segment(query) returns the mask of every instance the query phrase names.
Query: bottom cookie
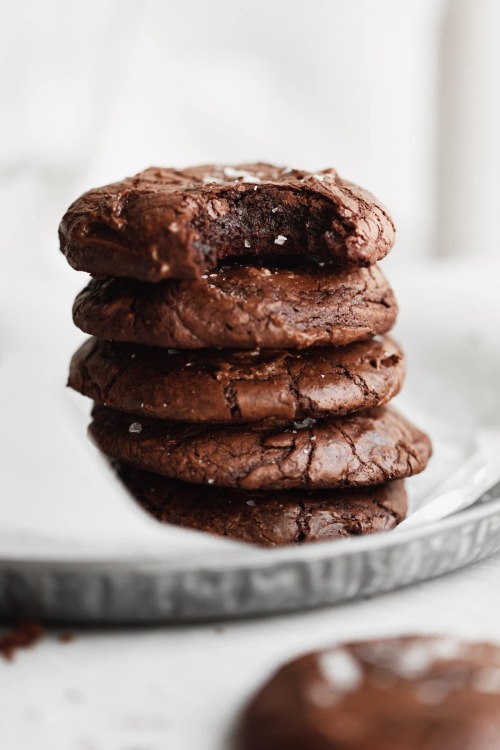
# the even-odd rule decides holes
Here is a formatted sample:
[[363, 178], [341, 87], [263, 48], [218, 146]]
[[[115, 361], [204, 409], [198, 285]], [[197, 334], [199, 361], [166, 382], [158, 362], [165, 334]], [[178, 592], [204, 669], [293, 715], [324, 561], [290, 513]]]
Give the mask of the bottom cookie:
[[354, 490], [322, 490], [313, 492], [305, 490], [261, 492], [195, 485], [154, 474], [123, 464], [116, 464], [115, 468], [122, 481], [142, 507], [161, 522], [190, 528], [265, 547], [285, 546], [364, 535], [395, 528], [407, 515], [407, 499], [403, 480], [398, 480], [374, 487]]
[[254, 698], [245, 712], [240, 727], [239, 750], [391, 750], [492, 750], [500, 747], [500, 648], [484, 643], [463, 643], [451, 637], [403, 637], [392, 639], [348, 644], [298, 658], [279, 669]]

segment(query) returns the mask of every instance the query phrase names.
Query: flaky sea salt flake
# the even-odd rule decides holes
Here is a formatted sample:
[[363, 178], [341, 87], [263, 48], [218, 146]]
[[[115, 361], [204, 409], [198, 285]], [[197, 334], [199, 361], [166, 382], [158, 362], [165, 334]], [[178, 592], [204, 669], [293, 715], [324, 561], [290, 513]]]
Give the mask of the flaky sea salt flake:
[[260, 183], [261, 181], [259, 177], [250, 173], [250, 172], [243, 170], [239, 170], [232, 167], [225, 167], [223, 170], [225, 176], [231, 179], [240, 179], [244, 182], [249, 183]]
[[348, 693], [357, 689], [363, 681], [363, 672], [357, 660], [346, 650], [339, 648], [324, 653], [319, 655], [319, 666], [322, 674], [326, 681], [333, 687], [340, 692]]
[[224, 181], [219, 178], [212, 175], [204, 175], [203, 179], [203, 183], [205, 184], [209, 184], [213, 183], [218, 184], [222, 184]]
[[305, 429], [310, 427], [315, 424], [317, 420], [309, 417], [304, 419], [300, 421], [294, 421], [293, 424], [294, 428], [298, 430]]

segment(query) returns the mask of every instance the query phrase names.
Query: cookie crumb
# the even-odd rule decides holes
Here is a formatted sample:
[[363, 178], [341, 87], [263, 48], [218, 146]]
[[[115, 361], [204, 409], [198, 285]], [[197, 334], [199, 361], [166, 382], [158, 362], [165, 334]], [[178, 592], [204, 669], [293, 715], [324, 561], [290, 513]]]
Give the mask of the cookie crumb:
[[74, 639], [74, 635], [72, 633], [68, 632], [64, 632], [59, 634], [58, 639], [60, 643], [65, 644], [71, 643]]
[[13, 662], [16, 650], [30, 648], [38, 642], [43, 636], [45, 632], [44, 628], [41, 623], [34, 621], [26, 621], [19, 624], [14, 628], [0, 637], [0, 656], [6, 661]]

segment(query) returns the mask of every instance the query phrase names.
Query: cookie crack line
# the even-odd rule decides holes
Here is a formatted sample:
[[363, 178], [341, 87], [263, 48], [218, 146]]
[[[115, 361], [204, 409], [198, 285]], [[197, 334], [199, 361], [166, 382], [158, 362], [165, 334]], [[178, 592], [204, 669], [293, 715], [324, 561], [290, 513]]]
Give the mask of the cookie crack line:
[[301, 399], [301, 395], [300, 390], [298, 387], [296, 378], [293, 375], [291, 370], [292, 366], [292, 358], [288, 356], [284, 358], [283, 363], [289, 379], [289, 391], [293, 398], [293, 406], [295, 414], [296, 415], [300, 407]]
[[335, 365], [340, 368], [346, 378], [349, 380], [358, 388], [363, 391], [364, 400], [367, 401], [370, 394], [371, 396], [371, 392], [366, 383], [362, 378], [351, 373], [348, 367], [339, 362]]
[[379, 509], [384, 515], [389, 514], [393, 518], [397, 525], [402, 521], [401, 514], [394, 509], [389, 506], [379, 499], [374, 496], [370, 496], [371, 502], [379, 508]]
[[304, 543], [310, 534], [310, 525], [309, 523], [311, 515], [307, 508], [305, 500], [299, 499], [298, 498], [297, 503], [299, 507], [299, 511], [296, 518], [296, 525], [297, 529], [296, 534], [296, 543], [299, 544]]
[[233, 381], [222, 385], [224, 399], [229, 409], [231, 416], [235, 419], [242, 419], [242, 414], [241, 409], [239, 404], [236, 392], [236, 385]]
[[308, 427], [309, 439], [309, 453], [307, 459], [307, 463], [305, 469], [305, 475], [307, 479], [308, 484], [312, 483], [311, 482], [311, 469], [314, 458], [316, 443], [317, 438], [316, 437], [313, 426]]
[[105, 403], [110, 400], [111, 393], [113, 389], [116, 385], [122, 376], [127, 372], [128, 368], [127, 364], [123, 363], [120, 368], [118, 366], [116, 373], [107, 381], [103, 390], [103, 402]]
[[[358, 461], [361, 467], [366, 468], [370, 465], [360, 457], [362, 456], [358, 454], [356, 445], [354, 441], [348, 433], [343, 429], [339, 423], [336, 423], [335, 427], [340, 433], [346, 442], [349, 446], [353, 455]], [[350, 477], [353, 472], [347, 466], [347, 481]]]

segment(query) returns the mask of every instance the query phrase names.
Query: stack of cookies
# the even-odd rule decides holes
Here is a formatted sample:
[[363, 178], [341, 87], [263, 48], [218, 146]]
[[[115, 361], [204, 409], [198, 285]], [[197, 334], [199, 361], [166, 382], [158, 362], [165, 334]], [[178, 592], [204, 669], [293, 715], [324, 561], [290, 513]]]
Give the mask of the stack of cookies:
[[90, 434], [97, 446], [112, 460], [119, 474], [138, 501], [159, 520], [270, 547], [365, 534], [394, 527], [405, 517], [407, 505], [403, 479], [424, 469], [432, 449], [427, 437], [386, 403], [399, 392], [404, 376], [403, 354], [397, 343], [386, 335], [396, 321], [397, 306], [391, 289], [376, 263], [388, 253], [394, 242], [394, 224], [383, 207], [371, 194], [344, 180], [331, 168], [316, 174], [259, 164], [237, 167], [204, 166], [181, 170], [152, 168], [124, 181], [85, 193], [69, 208], [60, 226], [61, 248], [72, 266], [95, 277], [76, 299], [73, 312], [75, 324], [91, 336], [73, 356], [68, 385], [95, 401]]

